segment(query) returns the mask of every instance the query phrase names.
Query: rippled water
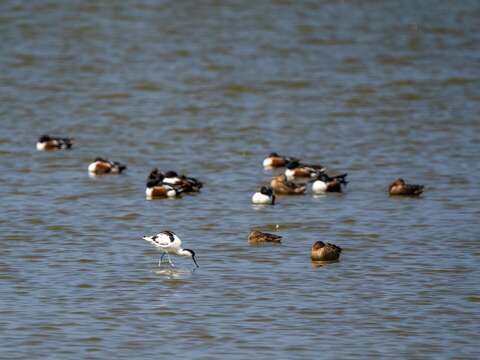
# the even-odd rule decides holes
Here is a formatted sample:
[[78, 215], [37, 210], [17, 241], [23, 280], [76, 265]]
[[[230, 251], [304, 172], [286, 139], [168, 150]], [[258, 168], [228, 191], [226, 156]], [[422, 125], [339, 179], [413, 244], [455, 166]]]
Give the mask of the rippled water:
[[[449, 2], [315, 1], [144, 1], [134, 2], [5, 1], [0, 4], [0, 198], [0, 358], [155, 358], [159, 357], [256, 359], [367, 358], [478, 358], [480, 325], [479, 246], [480, 55], [480, 4], [476, 1]], [[274, 150], [349, 173], [350, 183], [344, 195], [282, 197], [274, 208], [255, 208], [249, 203], [252, 192], [274, 174], [261, 168], [262, 157]], [[200, 194], [177, 200], [145, 201], [144, 179], [152, 167], [177, 170], [199, 178], [207, 184]], [[165, 229], [174, 230], [197, 254], [201, 268], [194, 272], [190, 259], [176, 259], [177, 270], [157, 269], [158, 253], [140, 238]], [[339, 263], [316, 268], [309, 260], [309, 248], [317, 240], [332, 242], [345, 249]], [[128, 163], [127, 175], [89, 179], [86, 166], [97, 155]], [[422, 198], [393, 199], [385, 195], [386, 185], [398, 176], [428, 186]], [[77, 138], [73, 151], [46, 153], [35, 152], [35, 140], [42, 133]], [[246, 238], [252, 227], [285, 236], [280, 246], [249, 247]]]

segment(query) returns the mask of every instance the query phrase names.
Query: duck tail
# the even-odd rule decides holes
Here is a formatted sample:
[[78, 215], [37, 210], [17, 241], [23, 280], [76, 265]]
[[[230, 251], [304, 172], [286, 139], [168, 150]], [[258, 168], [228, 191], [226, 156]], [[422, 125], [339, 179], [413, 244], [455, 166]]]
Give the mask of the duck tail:
[[349, 174], [345, 173], [344, 174], [338, 175], [334, 177], [334, 178], [339, 180], [341, 184], [345, 185], [345, 187], [348, 183], [348, 181], [346, 181], [346, 176]]

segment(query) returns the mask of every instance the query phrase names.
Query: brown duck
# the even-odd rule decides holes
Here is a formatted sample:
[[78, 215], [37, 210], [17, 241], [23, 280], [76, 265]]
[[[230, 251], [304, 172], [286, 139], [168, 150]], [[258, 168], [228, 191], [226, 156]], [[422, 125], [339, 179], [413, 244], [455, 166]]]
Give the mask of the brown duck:
[[248, 242], [253, 245], [269, 243], [281, 243], [282, 236], [272, 234], [268, 233], [264, 233], [259, 231], [251, 231], [248, 237]]
[[389, 195], [394, 196], [400, 195], [403, 196], [417, 196], [424, 192], [424, 187], [423, 185], [413, 184], [408, 184], [401, 178], [399, 178], [392, 183], [391, 183], [388, 189]]
[[342, 249], [338, 246], [328, 243], [326, 244], [321, 241], [318, 241], [313, 244], [311, 251], [311, 259], [314, 261], [331, 261], [338, 260]]
[[286, 175], [282, 175], [275, 177], [271, 180], [270, 184], [276, 195], [300, 195], [305, 193], [306, 188], [306, 184], [298, 184], [292, 181], [288, 181]]

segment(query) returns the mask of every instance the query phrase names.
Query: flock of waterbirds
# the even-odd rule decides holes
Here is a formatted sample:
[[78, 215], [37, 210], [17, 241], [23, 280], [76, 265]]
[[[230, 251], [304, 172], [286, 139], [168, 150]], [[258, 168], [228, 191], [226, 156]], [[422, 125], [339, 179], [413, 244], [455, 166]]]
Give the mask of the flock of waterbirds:
[[[264, 169], [285, 168], [284, 174], [272, 178], [269, 186], [262, 186], [252, 197], [252, 203], [256, 205], [265, 206], [275, 205], [276, 195], [304, 195], [310, 182], [313, 194], [323, 194], [331, 192], [341, 193], [348, 182], [346, 181], [347, 173], [336, 175], [328, 175], [324, 166], [317, 164], [308, 164], [302, 162], [297, 158], [271, 153], [263, 162]], [[168, 171], [164, 173], [155, 168], [148, 174], [145, 193], [147, 199], [180, 197], [181, 194], [199, 192], [204, 184], [195, 178], [184, 175], [179, 175], [174, 171]], [[183, 249], [181, 240], [174, 232], [166, 230], [151, 236], [143, 236], [144, 240], [150, 243], [162, 252], [158, 265], [161, 266], [165, 254], [171, 267], [175, 267], [169, 255], [187, 256], [191, 258], [198, 269], [195, 252], [190, 249]], [[321, 263], [338, 261], [342, 250], [338, 245], [316, 241], [311, 248], [311, 261]], [[98, 157], [88, 166], [88, 173], [92, 176], [115, 174], [120, 174], [127, 169], [126, 165]], [[73, 138], [52, 137], [48, 135], [41, 135], [36, 145], [38, 151], [69, 150], [75, 142]], [[388, 192], [389, 196], [418, 196], [424, 192], [424, 185], [407, 184], [402, 178], [398, 178], [388, 186]], [[278, 235], [253, 230], [248, 237], [248, 243], [252, 245], [271, 243], [281, 243], [282, 237]], [[306, 178], [308, 183], [298, 181]]]

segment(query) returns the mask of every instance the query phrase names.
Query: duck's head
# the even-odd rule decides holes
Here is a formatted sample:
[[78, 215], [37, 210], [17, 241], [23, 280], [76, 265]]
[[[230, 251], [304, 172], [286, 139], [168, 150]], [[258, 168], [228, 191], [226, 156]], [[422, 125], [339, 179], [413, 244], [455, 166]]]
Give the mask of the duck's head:
[[287, 164], [286, 168], [292, 170], [298, 167], [299, 167], [300, 164], [298, 160], [293, 160], [295, 161], [291, 161]]
[[148, 188], [151, 188], [159, 185], [160, 183], [161, 185], [162, 179], [149, 179], [146, 184], [147, 189]]
[[165, 173], [165, 177], [167, 178], [171, 178], [178, 177], [178, 174], [174, 171], [168, 171]]
[[263, 195], [271, 196], [273, 195], [273, 191], [271, 187], [264, 186], [260, 189], [260, 193], [265, 194]]
[[321, 241], [318, 241], [314, 243], [312, 247], [312, 250], [318, 250], [324, 247], [325, 245], [326, 244]]
[[50, 141], [51, 139], [52, 138], [48, 135], [44, 134], [45, 135], [40, 136], [38, 141], [41, 143]]
[[396, 187], [400, 187], [405, 185], [406, 184], [404, 180], [402, 179], [404, 178], [399, 178], [395, 180], [390, 186], [390, 188]]
[[162, 181], [164, 177], [164, 174], [160, 172], [159, 172], [157, 168], [154, 168], [150, 173], [147, 179], [150, 180], [157, 180]]

